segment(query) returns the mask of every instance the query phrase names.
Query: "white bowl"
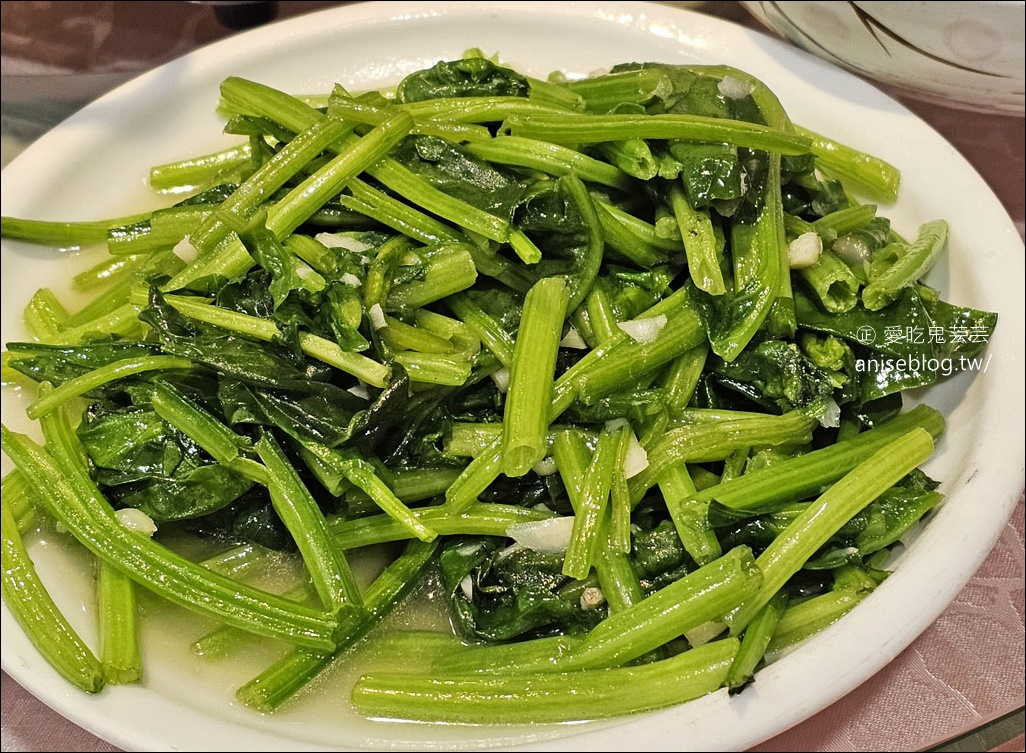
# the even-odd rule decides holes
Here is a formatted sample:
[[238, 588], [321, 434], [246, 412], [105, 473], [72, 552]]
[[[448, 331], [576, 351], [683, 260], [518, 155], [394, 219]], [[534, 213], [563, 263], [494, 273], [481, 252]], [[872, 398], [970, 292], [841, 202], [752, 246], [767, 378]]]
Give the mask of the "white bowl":
[[876, 81], [901, 94], [954, 107], [983, 112], [1024, 116], [1024, 26], [1026, 3], [1019, 1], [953, 2], [790, 2], [741, 2], [746, 9], [771, 30], [809, 52]]

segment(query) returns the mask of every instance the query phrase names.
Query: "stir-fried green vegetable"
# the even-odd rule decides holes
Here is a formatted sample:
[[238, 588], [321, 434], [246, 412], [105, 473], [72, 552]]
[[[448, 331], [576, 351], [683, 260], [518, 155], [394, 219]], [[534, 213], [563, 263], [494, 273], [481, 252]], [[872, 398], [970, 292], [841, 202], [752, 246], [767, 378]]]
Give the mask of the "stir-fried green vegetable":
[[[903, 412], [901, 390], [933, 384], [970, 364], [997, 325], [995, 315], [946, 303], [922, 278], [944, 252], [948, 226], [933, 217], [905, 241], [873, 204], [897, 199], [898, 172], [874, 158], [793, 124], [771, 91], [751, 75], [723, 66], [623, 65], [589, 79], [540, 81], [473, 54], [407, 76], [392, 93], [331, 91], [323, 108], [257, 82], [229, 77], [221, 90], [228, 132], [245, 138], [228, 150], [152, 169], [153, 188], [189, 190], [190, 198], [153, 213], [76, 224], [3, 217], [2, 236], [43, 244], [106, 244], [111, 256], [74, 280], [95, 299], [72, 313], [46, 289], [33, 296], [24, 316], [33, 340], [7, 343], [3, 369], [40, 385], [28, 416], [41, 422], [43, 444], [3, 427], [3, 450], [17, 468], [3, 481], [4, 599], [43, 654], [74, 684], [89, 692], [146, 675], [137, 640], [136, 588], [214, 619], [221, 627], [193, 639], [200, 656], [230, 656], [253, 634], [280, 640], [290, 651], [238, 690], [240, 701], [266, 712], [277, 709], [362, 639], [427, 657], [420, 672], [374, 669], [351, 690], [355, 707], [368, 715], [451, 722], [560, 721], [604, 717], [670, 705], [722, 688], [739, 693], [768, 661], [843, 615], [885, 578], [891, 551], [943, 498], [921, 469], [945, 425], [940, 413], [923, 405]], [[98, 558], [99, 659], [48, 598], [22, 542], [38, 519], [53, 519]], [[427, 574], [459, 635], [374, 630]], [[242, 579], [272, 549], [304, 564], [308, 582], [279, 594]], [[205, 539], [213, 556], [195, 562], [174, 549], [184, 531]], [[369, 551], [389, 562], [362, 588], [351, 563]]]

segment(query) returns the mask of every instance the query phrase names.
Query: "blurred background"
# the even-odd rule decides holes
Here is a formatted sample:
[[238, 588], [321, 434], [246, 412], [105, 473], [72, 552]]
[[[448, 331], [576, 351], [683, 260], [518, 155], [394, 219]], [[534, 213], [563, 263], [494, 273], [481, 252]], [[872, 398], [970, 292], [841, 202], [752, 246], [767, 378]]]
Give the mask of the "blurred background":
[[268, 2], [260, 0], [244, 0], [237, 2], [79, 2], [5, 1], [0, 4], [0, 66], [2, 106], [3, 165], [10, 161], [24, 141], [34, 139], [92, 100], [138, 74], [239, 31], [279, 19], [343, 3], [322, 1]]
[[[0, 71], [2, 75], [3, 127], [4, 136], [35, 137], [100, 95], [140, 73], [244, 29], [345, 3], [334, 0], [295, 1], [235, 0], [209, 2], [153, 1], [140, 2], [4, 1], [0, 4]], [[748, 16], [738, 3], [724, 3], [737, 18]], [[663, 4], [685, 7], [701, 6], [702, 2], [672, 2]]]

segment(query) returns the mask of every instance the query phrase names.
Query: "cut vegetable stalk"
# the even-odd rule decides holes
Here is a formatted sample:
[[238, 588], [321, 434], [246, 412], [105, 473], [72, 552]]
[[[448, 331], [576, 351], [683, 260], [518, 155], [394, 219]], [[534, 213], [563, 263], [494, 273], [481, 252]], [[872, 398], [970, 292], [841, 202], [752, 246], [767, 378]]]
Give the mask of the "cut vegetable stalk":
[[197, 188], [204, 188], [246, 166], [251, 161], [251, 148], [247, 143], [208, 154], [155, 166], [149, 170], [149, 185], [157, 191], [176, 192]]
[[510, 476], [521, 476], [545, 456], [554, 367], [570, 294], [563, 278], [551, 277], [540, 280], [527, 294], [517, 336], [511, 368], [510, 385], [506, 397], [501, 450], [503, 472]]
[[2, 574], [0, 578], [4, 602], [31, 642], [50, 665], [75, 687], [89, 693], [99, 692], [104, 687], [104, 673], [100, 662], [59, 610], [41, 581], [24, 545], [15, 520], [5, 495], [0, 504], [2, 515]]
[[[409, 130], [413, 120], [403, 112], [371, 131], [293, 189], [282, 199], [268, 209], [267, 227], [279, 241], [296, 229], [329, 199], [339, 193], [350, 180], [383, 158]], [[230, 278], [243, 273], [254, 263], [240, 243], [229, 236], [217, 249], [200, 257], [166, 284], [164, 290], [175, 290], [183, 288], [206, 275], [219, 273]]]
[[[411, 511], [417, 519], [440, 536], [455, 535], [507, 536], [510, 525], [553, 518], [552, 513], [510, 505], [475, 503], [464, 512], [458, 512], [448, 509], [448, 505], [419, 508]], [[346, 550], [381, 543], [410, 539], [413, 535], [407, 526], [388, 515], [380, 514], [352, 520], [335, 520], [330, 523], [332, 532]]]
[[788, 604], [788, 595], [786, 590], [781, 590], [765, 605], [746, 628], [737, 654], [732, 664], [725, 683], [732, 695], [738, 693], [751, 682], [757, 668], [764, 658], [767, 649]]
[[[189, 296], [167, 295], [165, 301], [188, 317], [265, 341], [272, 341], [281, 336], [281, 332], [273, 320], [248, 315], [222, 308]], [[390, 371], [388, 366], [360, 354], [342, 350], [337, 344], [322, 337], [302, 331], [299, 335], [300, 348], [309, 355], [352, 375], [371, 385], [383, 388], [388, 382]]]
[[948, 227], [946, 222], [939, 220], [923, 223], [919, 229], [917, 237], [897, 261], [869, 283], [862, 291], [862, 299], [867, 309], [874, 311], [878, 310], [897, 299], [904, 289], [921, 279], [937, 260], [947, 241]]
[[96, 221], [74, 222], [64, 222], [22, 219], [8, 216], [0, 217], [0, 233], [3, 237], [70, 249], [106, 242], [108, 231], [112, 228], [149, 220], [150, 212]]
[[[343, 121], [330, 115], [325, 115], [306, 130], [298, 134], [236, 189], [218, 208], [218, 212], [233, 214], [243, 221], [247, 219], [255, 209], [329, 146], [340, 141], [353, 130], [355, 124]], [[231, 230], [218, 215], [212, 215], [201, 223], [190, 236], [191, 243], [202, 253], [210, 252]], [[353, 137], [339, 144], [339, 150], [344, 150], [353, 146], [358, 139]]]
[[832, 252], [824, 252], [815, 263], [800, 270], [801, 278], [826, 310], [835, 313], [842, 313], [850, 310], [858, 303], [858, 282], [848, 266]]
[[723, 460], [736, 449], [754, 446], [790, 444], [805, 444], [811, 441], [815, 420], [796, 410], [780, 416], [764, 415], [738, 418], [706, 424], [686, 425], [669, 430], [647, 449], [649, 462], [643, 471], [629, 481], [632, 499], [636, 503], [648, 488], [660, 481], [663, 474], [674, 466], [686, 462], [705, 462]]
[[806, 128], [795, 126], [798, 133], [810, 139], [810, 148], [817, 158], [818, 164], [831, 173], [851, 182], [853, 186], [864, 190], [870, 198], [887, 203], [893, 202], [897, 199], [900, 182], [900, 173], [897, 168], [882, 160], [818, 134]]
[[166, 382], [158, 382], [154, 387], [151, 403], [158, 415], [194, 440], [218, 462], [230, 466], [240, 455], [240, 450], [250, 446], [249, 440], [235, 433], [207, 411], [183, 394], [180, 389]]
[[722, 295], [726, 290], [721, 270], [721, 252], [718, 246], [708, 213], [696, 210], [689, 201], [680, 183], [675, 181], [671, 186], [669, 194], [673, 211], [680, 229], [687, 257], [689, 273], [693, 281], [698, 288], [712, 295]]
[[[26, 436], [12, 432], [3, 426], [3, 450], [31, 481], [33, 489], [48, 511], [88, 548], [142, 585], [172, 602], [258, 634], [277, 637], [288, 642], [322, 649], [334, 647], [335, 620], [323, 611], [307, 609], [213, 574], [122, 526], [82, 469], [76, 470], [72, 451], [55, 444], [61, 458], [56, 459]], [[44, 429], [57, 421], [56, 412], [44, 417]]]
[[663, 588], [629, 608], [613, 614], [588, 633], [583, 643], [569, 654], [561, 664], [563, 669], [584, 669], [616, 666], [637, 658], [700, 625], [723, 616], [759, 592], [763, 578], [748, 547], [737, 547], [719, 558]]
[[[605, 545], [614, 552], [625, 555], [631, 552], [631, 513], [632, 509], [628, 484], [627, 469], [628, 458], [632, 443], [636, 443], [629, 424], [625, 422], [619, 429], [619, 439], [613, 464], [610, 488], [610, 509], [608, 533]], [[631, 468], [632, 476], [635, 469]]]
[[565, 575], [578, 579], [586, 578], [596, 557], [606, 529], [607, 517], [606, 513], [615, 464], [620, 455], [618, 451], [622, 437], [626, 434], [627, 428], [626, 424], [616, 429], [604, 429], [599, 435], [595, 451], [584, 475], [582, 492], [575, 508], [574, 523], [562, 570]]
[[456, 675], [437, 677], [399, 673], [368, 674], [360, 678], [353, 691], [352, 701], [360, 712], [372, 717], [480, 724], [512, 724], [529, 718], [539, 723], [587, 720], [640, 712], [675, 704], [710, 693], [721, 686], [737, 648], [737, 640], [728, 639], [710, 643], [666, 660], [635, 667], [589, 670], [559, 673], [495, 675]]
[[579, 645], [581, 637], [559, 635], [511, 643], [462, 647], [443, 654], [431, 664], [433, 672], [443, 675], [473, 673], [485, 674], [506, 673], [527, 673], [543, 671], [558, 663], [560, 658]]
[[297, 648], [237, 690], [236, 697], [248, 706], [267, 712], [272, 711], [290, 698], [327, 666], [333, 658], [351, 647], [392, 610], [417, 583], [435, 551], [436, 543], [413, 541], [408, 544], [405, 549], [368, 587], [365, 592], [364, 609], [359, 612], [347, 612], [341, 625], [338, 644], [333, 652], [323, 652]]
[[649, 139], [670, 139], [714, 143], [723, 143], [782, 154], [808, 154], [811, 142], [807, 137], [752, 123], [693, 115], [662, 114], [647, 116], [620, 114], [592, 115], [576, 113], [558, 115], [510, 115], [504, 123], [504, 130], [515, 136], [546, 140], [559, 144], [588, 144], [634, 138]]
[[374, 501], [381, 510], [406, 528], [415, 537], [424, 541], [431, 541], [437, 536], [436, 532], [416, 517], [413, 513], [376, 474], [372, 465], [362, 458], [354, 451], [346, 451], [334, 450], [311, 442], [307, 442], [302, 445], [305, 451], [312, 454], [342, 475]]
[[491, 140], [471, 143], [467, 148], [473, 154], [491, 162], [535, 169], [556, 176], [574, 173], [582, 180], [620, 189], [628, 189], [630, 182], [628, 176], [614, 166], [563, 146], [546, 142], [509, 136], [498, 136]]
[[339, 200], [344, 206], [369, 217], [394, 230], [422, 243], [431, 243], [461, 240], [458, 232], [439, 220], [372, 187], [355, 177], [348, 185], [353, 196], [342, 195]]
[[749, 472], [741, 477], [698, 491], [693, 499], [708, 502], [713, 500], [732, 514], [751, 516], [768, 512], [815, 493], [835, 481], [888, 443], [917, 427], [923, 427], [936, 439], [944, 430], [944, 419], [936, 410], [924, 405], [919, 405], [885, 423], [830, 446], [784, 460], [762, 469]]
[[30, 418], [39, 418], [63, 405], [70, 400], [109, 382], [129, 376], [150, 371], [163, 371], [186, 370], [193, 368], [192, 362], [186, 359], [169, 356], [148, 356], [150, 357], [124, 359], [94, 370], [66, 382], [39, 398], [28, 407], [26, 411]]
[[645, 598], [638, 576], [634, 570], [629, 557], [624, 553], [614, 550], [608, 541], [600, 549], [594, 565], [603, 594], [609, 606], [610, 613], [614, 614], [625, 610], [636, 604]]
[[696, 489], [685, 464], [681, 463], [668, 468], [658, 479], [658, 485], [678, 536], [684, 548], [696, 563], [704, 565], [722, 556], [722, 550], [719, 540], [709, 522], [708, 511], [709, 503], [695, 500]]
[[469, 463], [461, 474], [445, 492], [446, 508], [452, 513], [462, 513], [477, 501], [477, 497], [502, 473], [504, 460], [503, 439], [500, 435], [482, 452]]
[[[610, 346], [603, 353], [585, 366], [584, 359], [578, 362], [579, 367], [576, 374], [568, 370], [561, 379], [571, 383], [584, 403], [591, 404], [626, 384], [630, 384], [704, 342], [705, 337], [701, 321], [693, 307], [687, 305], [669, 314], [667, 322], [653, 340], [640, 342], [629, 338], [625, 340], [609, 340], [605, 345]], [[614, 348], [618, 343], [622, 343], [622, 347]]]
[[307, 489], [281, 448], [271, 435], [265, 434], [255, 443], [255, 448], [268, 471], [268, 490], [275, 510], [295, 541], [309, 572], [322, 603], [326, 609], [337, 612], [347, 605], [362, 606], [363, 599], [345, 555], [329, 532], [328, 525], [316, 501]]
[[139, 680], [143, 671], [138, 629], [138, 617], [134, 583], [129, 577], [101, 559], [98, 564], [98, 576], [97, 580], [100, 645], [100, 656], [106, 682], [113, 684], [126, 684]]
[[813, 597], [799, 603], [789, 605], [780, 617], [772, 636], [765, 650], [766, 660], [770, 662], [777, 660], [809, 638], [833, 623], [860, 603], [870, 593], [850, 588], [843, 588]]
[[889, 443], [855, 467], [803, 511], [759, 556], [757, 563], [764, 576], [759, 592], [730, 613], [726, 619], [733, 634], [739, 634], [751, 620], [795, 572], [847, 521], [884, 491], [930, 457], [934, 448], [932, 437], [925, 429], [916, 428]]

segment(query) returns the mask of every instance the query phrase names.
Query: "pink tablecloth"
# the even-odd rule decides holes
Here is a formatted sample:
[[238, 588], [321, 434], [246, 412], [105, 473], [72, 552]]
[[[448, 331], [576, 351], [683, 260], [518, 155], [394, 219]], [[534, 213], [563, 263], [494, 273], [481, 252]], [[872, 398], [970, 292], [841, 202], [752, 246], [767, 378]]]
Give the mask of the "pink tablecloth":
[[[988, 559], [952, 604], [932, 626], [888, 666], [849, 695], [807, 721], [753, 749], [759, 751], [924, 750], [1022, 707], [1024, 703], [1024, 507], [1022, 499]], [[982, 116], [909, 101], [905, 102], [956, 146], [984, 177], [1007, 208], [1022, 237], [1024, 230], [1024, 119]], [[111, 751], [116, 749], [55, 714], [4, 674], [2, 680], [2, 751]], [[736, 3], [705, 3], [703, 11], [758, 28]], [[1000, 749], [1023, 751], [1022, 736]]]
[[[756, 747], [753, 751], [818, 751], [925, 750], [1024, 706], [1024, 506], [1022, 500], [984, 565], [939, 619], [893, 662], [853, 692], [805, 722]], [[1007, 750], [1023, 750], [1020, 737], [1019, 747]]]

